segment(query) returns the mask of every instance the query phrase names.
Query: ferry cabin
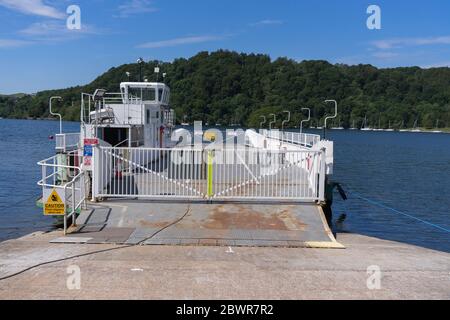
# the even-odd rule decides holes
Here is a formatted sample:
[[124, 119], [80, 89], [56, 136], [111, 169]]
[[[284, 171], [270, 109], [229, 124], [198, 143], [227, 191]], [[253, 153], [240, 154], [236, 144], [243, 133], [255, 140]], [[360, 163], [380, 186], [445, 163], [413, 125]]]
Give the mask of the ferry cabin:
[[174, 111], [169, 107], [170, 93], [170, 88], [163, 83], [137, 82], [122, 82], [120, 86], [120, 93], [110, 93], [98, 89], [94, 95], [82, 94], [81, 123], [81, 142], [85, 138], [98, 138], [101, 145], [119, 147], [139, 147], [160, 148], [171, 147], [173, 144], [170, 139], [174, 123]]

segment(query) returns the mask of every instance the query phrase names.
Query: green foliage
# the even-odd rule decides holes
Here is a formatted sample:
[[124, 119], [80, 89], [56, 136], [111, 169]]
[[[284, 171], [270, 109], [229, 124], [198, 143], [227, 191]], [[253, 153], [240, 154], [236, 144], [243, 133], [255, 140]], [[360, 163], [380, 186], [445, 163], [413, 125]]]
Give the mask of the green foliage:
[[[165, 81], [172, 89], [171, 105], [177, 110], [178, 122], [200, 120], [213, 124], [219, 123], [223, 125], [238, 124], [245, 126], [258, 127], [263, 115], [269, 119], [269, 113], [276, 113], [278, 128], [285, 117], [284, 109], [292, 112], [290, 126], [297, 126], [306, 115], [299, 112], [302, 107], [312, 108], [313, 125], [323, 125], [323, 117], [332, 112], [332, 106], [323, 104], [324, 99], [336, 99], [339, 103], [340, 124], [347, 128], [353, 124], [360, 126], [366, 116], [369, 125], [387, 127], [389, 123], [394, 127], [411, 127], [416, 120], [423, 127], [434, 127], [439, 118], [439, 127], [450, 126], [450, 68], [421, 69], [417, 67], [384, 69], [378, 69], [370, 65], [333, 65], [325, 61], [308, 61], [298, 62], [285, 58], [272, 61], [269, 56], [260, 54], [246, 54], [221, 50], [212, 53], [202, 52], [188, 59], [181, 58], [169, 63], [152, 60], [142, 66], [142, 74], [150, 81], [157, 81], [154, 66], [159, 65], [162, 71], [158, 81], [162, 81], [162, 72], [167, 73]], [[139, 81], [139, 66], [135, 63], [112, 68], [88, 85], [40, 92], [35, 95], [0, 96], [0, 117], [26, 118], [27, 117], [48, 117], [48, 98], [53, 95], [61, 95], [65, 100], [61, 103], [55, 103], [55, 109], [63, 114], [64, 120], [79, 120], [80, 92], [93, 92], [97, 88], [104, 88], [111, 92], [118, 92], [120, 82], [129, 81], [126, 72], [131, 72], [130, 81]]]

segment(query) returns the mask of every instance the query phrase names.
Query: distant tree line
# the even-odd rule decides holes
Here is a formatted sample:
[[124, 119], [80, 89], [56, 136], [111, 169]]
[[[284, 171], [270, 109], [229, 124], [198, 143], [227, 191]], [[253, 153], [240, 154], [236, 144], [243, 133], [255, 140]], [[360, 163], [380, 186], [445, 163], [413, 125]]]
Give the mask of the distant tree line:
[[[450, 123], [450, 68], [440, 68], [422, 69], [418, 67], [379, 69], [370, 65], [357, 65], [331, 64], [325, 61], [306, 61], [298, 62], [283, 57], [272, 61], [268, 55], [239, 53], [220, 50], [212, 53], [202, 52], [188, 59], [180, 58], [172, 62], [150, 61], [142, 65], [142, 75], [150, 81], [157, 81], [154, 66], [160, 66], [159, 80], [162, 81], [162, 73], [166, 74], [164, 81], [172, 88], [171, 103], [177, 114], [177, 122], [189, 122], [201, 120], [212, 125], [219, 124], [224, 125], [237, 124], [250, 127], [258, 127], [263, 115], [267, 117], [272, 113], [278, 114], [276, 126], [280, 127], [285, 115], [284, 110], [292, 111], [290, 126], [296, 126], [308, 115], [300, 113], [302, 107], [311, 107], [312, 126], [322, 126], [325, 115], [333, 112], [332, 106], [324, 104], [324, 99], [336, 99], [339, 103], [339, 117], [331, 125], [347, 127], [355, 126], [361, 127], [366, 116], [368, 125], [375, 127], [412, 127], [415, 121], [421, 127], [448, 127]], [[0, 96], [0, 117], [21, 118], [37, 118], [48, 117], [48, 98], [53, 95], [61, 95], [65, 101], [55, 106], [66, 120], [79, 120], [81, 92], [93, 92], [98, 87], [113, 92], [119, 92], [119, 83], [123, 81], [137, 81], [139, 77], [139, 64], [126, 64], [109, 70], [89, 84], [65, 89], [44, 91], [31, 95]]]

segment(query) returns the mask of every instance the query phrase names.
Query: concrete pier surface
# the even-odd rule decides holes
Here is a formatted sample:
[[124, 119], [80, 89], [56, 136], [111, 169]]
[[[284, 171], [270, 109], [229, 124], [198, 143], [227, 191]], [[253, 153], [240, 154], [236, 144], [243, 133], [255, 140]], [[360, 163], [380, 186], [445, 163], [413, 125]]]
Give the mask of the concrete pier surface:
[[[50, 243], [51, 239], [62, 237], [60, 230], [48, 233], [35, 233], [21, 238], [0, 243], [0, 278], [39, 263], [101, 250], [116, 249], [44, 265], [32, 269], [13, 277], [0, 281], [0, 299], [450, 299], [450, 254], [405, 244], [353, 234], [338, 234], [337, 239], [347, 249], [332, 249], [259, 247], [140, 245], [127, 247], [111, 244], [72, 244]], [[381, 276], [378, 283], [376, 279], [378, 269]], [[80, 277], [75, 282], [73, 276], [79, 273]]]

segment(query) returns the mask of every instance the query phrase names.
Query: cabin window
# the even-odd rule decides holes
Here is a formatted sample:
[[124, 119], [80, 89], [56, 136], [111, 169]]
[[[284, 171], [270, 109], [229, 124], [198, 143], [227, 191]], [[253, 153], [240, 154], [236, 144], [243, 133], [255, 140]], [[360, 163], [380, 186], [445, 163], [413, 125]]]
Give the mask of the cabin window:
[[148, 108], [146, 111], [146, 123], [149, 124], [150, 122], [150, 111]]
[[154, 101], [156, 100], [155, 93], [155, 89], [151, 88], [144, 88], [146, 89], [142, 89], [143, 93], [142, 98], [143, 101]]
[[158, 119], [159, 117], [159, 112], [156, 112], [155, 118]]
[[131, 86], [128, 90], [128, 95], [129, 99], [137, 98], [141, 98], [141, 89], [137, 88], [131, 88]]
[[170, 94], [169, 91], [166, 90], [165, 93], [166, 93], [165, 96], [165, 101], [164, 101], [167, 105], [169, 102], [169, 98]]
[[160, 102], [162, 101], [163, 93], [163, 89], [158, 89], [158, 98]]
[[128, 90], [130, 100], [132, 98], [138, 98], [142, 100], [143, 101], [154, 101], [156, 100], [156, 96], [155, 89], [151, 88], [134, 88], [130, 87]]

